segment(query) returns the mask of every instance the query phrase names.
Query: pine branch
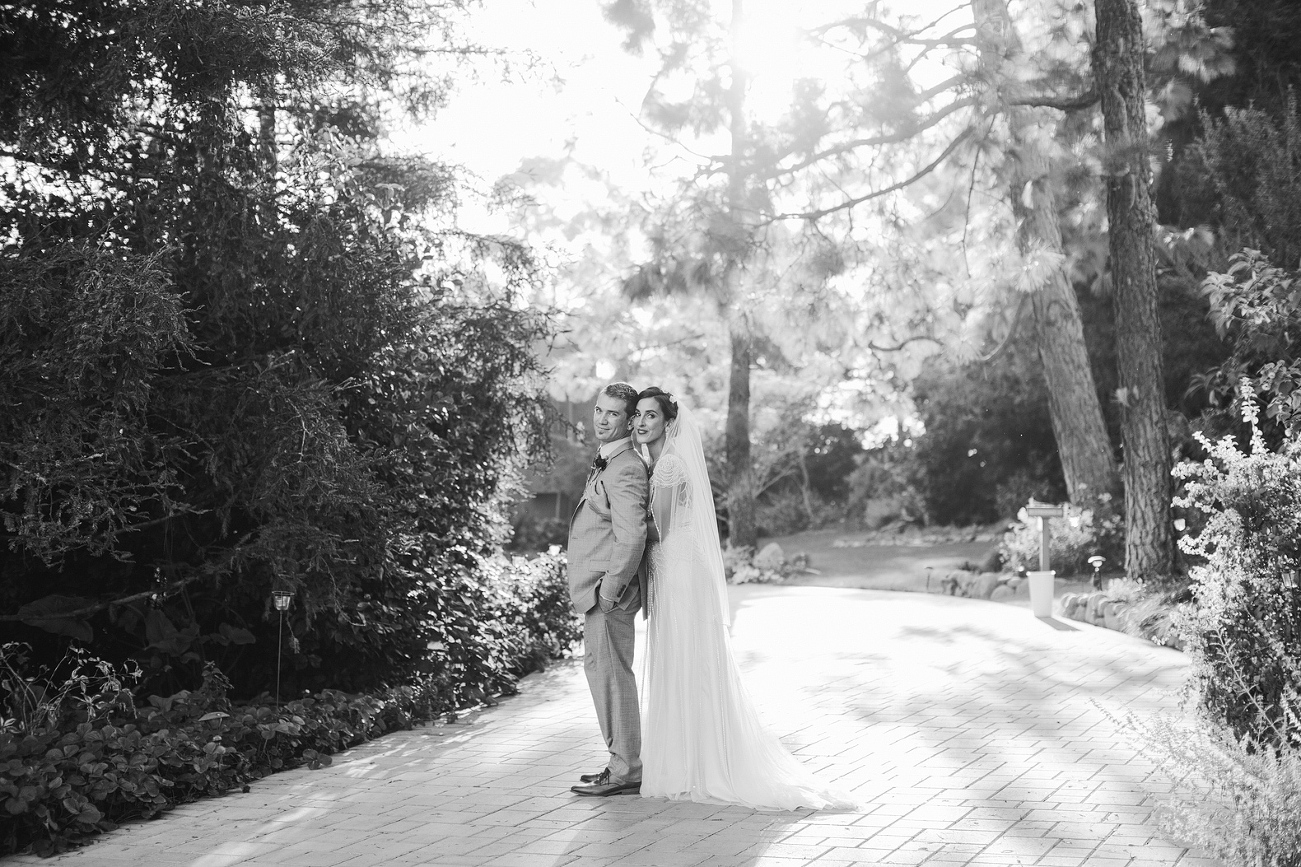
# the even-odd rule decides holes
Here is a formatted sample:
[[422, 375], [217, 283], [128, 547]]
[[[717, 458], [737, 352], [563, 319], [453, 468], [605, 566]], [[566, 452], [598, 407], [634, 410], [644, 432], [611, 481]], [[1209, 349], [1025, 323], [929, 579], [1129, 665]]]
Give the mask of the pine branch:
[[929, 341], [941, 345], [943, 344], [936, 338], [925, 335], [919, 335], [907, 338], [892, 346], [882, 346], [877, 344], [873, 341], [868, 341], [867, 346], [869, 349], [875, 352], [887, 353], [900, 351], [913, 343], [923, 341]]
[[971, 130], [967, 129], [958, 135], [953, 140], [936, 159], [910, 177], [882, 189], [856, 197], [850, 198], [838, 204], [810, 212], [777, 214], [766, 223], [786, 219], [797, 219], [809, 221], [815, 221], [830, 214], [851, 209], [870, 200], [879, 198], [909, 186], [932, 172], [940, 165], [966, 140], [971, 137]]
[[1022, 294], [1015, 311], [1008, 332], [1000, 343], [986, 355], [980, 356], [975, 360], [979, 363], [989, 363], [1001, 355], [1009, 348], [1018, 329], [1019, 323], [1029, 299], [1029, 294]]
[[1090, 107], [1098, 103], [1101, 98], [1096, 88], [1091, 86], [1089, 90], [1081, 94], [1064, 96], [1048, 95], [1033, 95], [1009, 99], [1007, 104], [1017, 106], [1047, 107], [1065, 111], [1075, 111]]
[[948, 117], [962, 109], [977, 104], [973, 97], [955, 101], [918, 124], [896, 132], [873, 137], [852, 140], [826, 149], [813, 154], [796, 164], [785, 168], [776, 168], [760, 177], [767, 179], [771, 179], [784, 175], [794, 174], [817, 163], [832, 157], [848, 153], [859, 148], [874, 147], [905, 142], [922, 132], [932, 128]]
[[893, 39], [896, 44], [929, 47], [957, 47], [975, 44], [975, 39], [960, 37], [963, 32], [974, 31], [974, 24], [968, 23], [961, 24], [941, 36], [933, 38], [922, 38], [921, 34], [925, 33], [936, 26], [954, 10], [950, 10], [928, 24], [916, 29], [908, 31], [886, 23], [880, 19], [868, 16], [859, 16], [844, 19], [811, 29], [809, 33], [822, 35], [840, 28], [849, 29], [862, 28], [873, 29]]
[[33, 615], [26, 616], [15, 614], [0, 615], [0, 622], [18, 622], [73, 619], [92, 615], [115, 605], [121, 605], [150, 598], [156, 595], [166, 596], [204, 577], [204, 574], [196, 574], [173, 582], [165, 587], [153, 589], [98, 603], [69, 611], [61, 611], [47, 616]]

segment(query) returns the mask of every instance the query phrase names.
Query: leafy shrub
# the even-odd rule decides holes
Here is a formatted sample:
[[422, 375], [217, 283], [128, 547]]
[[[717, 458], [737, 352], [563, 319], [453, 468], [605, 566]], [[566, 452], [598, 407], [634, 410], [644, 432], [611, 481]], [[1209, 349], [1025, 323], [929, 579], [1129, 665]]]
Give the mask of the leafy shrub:
[[[1096, 509], [1082, 508], [1066, 502], [1064, 519], [1051, 519], [1049, 542], [1050, 567], [1062, 576], [1088, 573], [1091, 569], [1087, 562], [1091, 555], [1100, 554], [1113, 563], [1123, 562], [1123, 520], [1113, 508], [1111, 495], [1103, 493]], [[1008, 567], [1035, 570], [1039, 569], [1041, 540], [1038, 519], [1029, 517], [1023, 507], [1017, 515], [1017, 521], [1003, 537], [999, 548]]]
[[1248, 247], [1260, 250], [1275, 261], [1289, 263], [1301, 260], [1301, 173], [1301, 123], [1294, 98], [1289, 98], [1286, 108], [1277, 119], [1259, 108], [1226, 108], [1223, 118], [1202, 117], [1202, 139], [1190, 149], [1191, 163], [1203, 173], [1203, 183], [1209, 183], [1217, 201], [1216, 228], [1225, 234], [1231, 249]]
[[927, 523], [926, 503], [918, 487], [920, 469], [910, 441], [894, 439], [866, 452], [848, 480], [847, 512], [854, 516], [870, 529], [876, 529], [894, 521], [909, 523]]
[[483, 572], [495, 584], [498, 593], [495, 617], [512, 637], [514, 653], [510, 671], [518, 675], [543, 667], [550, 660], [569, 652], [582, 638], [582, 620], [572, 608], [565, 569], [566, 562], [558, 547], [553, 546], [546, 553], [529, 557], [500, 555], [487, 561]]
[[999, 518], [1008, 519], [1018, 515], [1020, 511], [1032, 499], [1044, 502], [1051, 501], [1054, 491], [1052, 484], [1044, 478], [1042, 473], [1034, 473], [1021, 467], [996, 484], [994, 494], [996, 513]]
[[1277, 727], [1284, 715], [1283, 697], [1301, 686], [1296, 669], [1287, 665], [1275, 647], [1295, 647], [1301, 638], [1301, 587], [1296, 576], [1301, 567], [1301, 443], [1291, 441], [1279, 452], [1268, 451], [1258, 424], [1249, 382], [1244, 384], [1244, 416], [1252, 431], [1251, 451], [1244, 453], [1229, 436], [1216, 442], [1200, 437], [1209, 457], [1201, 463], [1186, 462], [1176, 467], [1176, 475], [1185, 480], [1185, 494], [1176, 504], [1203, 512], [1208, 518], [1200, 534], [1181, 538], [1181, 548], [1205, 561], [1191, 570], [1197, 606], [1187, 625], [1191, 651], [1194, 655], [1193, 680], [1201, 706], [1238, 736], [1266, 743], [1276, 740]]
[[[109, 829], [127, 818], [149, 817], [177, 803], [238, 787], [282, 768], [329, 764], [328, 754], [388, 731], [391, 723], [411, 724], [414, 692], [398, 690], [377, 698], [330, 692], [289, 702], [278, 708], [260, 704], [234, 707], [225, 695], [230, 683], [212, 666], [207, 667], [201, 688], [167, 697], [152, 696], [147, 704], [137, 707], [125, 682], [107, 663], [78, 654], [77, 665], [64, 682], [48, 679], [58, 671], [26, 672], [26, 647], [10, 643], [1, 648], [0, 663], [11, 705], [19, 694], [36, 713], [7, 719], [0, 735], [0, 852], [11, 853], [28, 846], [44, 854], [65, 848], [73, 838]], [[90, 690], [82, 672], [89, 667], [102, 675]]]
[[810, 528], [813, 524], [814, 518], [809, 507], [812, 496], [796, 485], [789, 485], [767, 492], [756, 504], [756, 523], [757, 531], [760, 536], [779, 536], [800, 532]]
[[1239, 250], [1225, 270], [1217, 263], [1201, 284], [1216, 330], [1231, 350], [1231, 356], [1216, 368], [1194, 380], [1194, 387], [1207, 393], [1210, 402], [1218, 411], [1215, 422], [1225, 425], [1233, 424], [1242, 375], [1255, 377], [1257, 388], [1267, 399], [1265, 428], [1268, 441], [1278, 443], [1283, 429], [1290, 428], [1293, 436], [1301, 421], [1301, 360], [1294, 336], [1301, 321], [1301, 308], [1298, 304], [1296, 264], [1301, 254], [1301, 125], [1294, 94], [1288, 92], [1285, 105], [1270, 113], [1257, 104], [1249, 108], [1226, 108], [1222, 118], [1204, 114], [1201, 119], [1202, 138], [1187, 151], [1189, 159], [1179, 172], [1190, 182], [1186, 188], [1215, 207], [1205, 218], [1226, 250]]
[[[543, 377], [534, 348], [552, 329], [545, 314], [515, 301], [537, 273], [526, 248], [450, 230], [460, 193], [450, 170], [421, 158], [387, 155], [377, 133], [395, 87], [408, 107], [435, 105], [446, 82], [409, 61], [430, 48], [456, 55], [463, 10], [399, 0], [369, 7], [363, 27], [341, 6], [285, 7], [278, 16], [208, 16], [188, 7], [192, 21], [160, 39], [156, 6], [80, 4], [55, 17], [36, 11], [5, 26], [42, 58], [23, 76], [0, 63], [0, 115], [44, 117], [39, 136], [26, 136], [14, 122], [0, 124], [0, 148], [44, 169], [0, 173], [0, 527], [0, 618], [7, 637], [29, 641], [36, 656], [52, 664], [72, 634], [115, 664], [134, 657], [160, 694], [199, 684], [203, 659], [216, 660], [247, 697], [272, 680], [278, 617], [266, 615], [272, 589], [296, 593], [286, 621], [304, 648], [285, 675], [297, 689], [402, 683], [419, 674], [429, 575], [472, 571], [497, 542], [498, 504], [521, 455], [545, 448]], [[251, 135], [241, 106], [257, 81], [275, 123]], [[94, 185], [77, 181], [86, 170], [53, 155], [98, 153]], [[151, 122], [142, 129], [138, 107], [148, 102]], [[363, 82], [374, 101], [349, 97]], [[75, 50], [97, 33], [96, 50]]]
[[1008, 498], [1028, 489], [1049, 500], [1065, 500], [1065, 488], [1050, 416], [1047, 391], [1035, 351], [1029, 346], [1013, 345], [1008, 352], [987, 364], [959, 367], [937, 366], [914, 381], [914, 400], [925, 431], [912, 438], [916, 467], [911, 477], [924, 500], [927, 523], [952, 525], [982, 524], [1009, 517], [1011, 512], [1000, 513]]
[[808, 565], [808, 555], [801, 551], [788, 558], [775, 547], [766, 547], [757, 553], [749, 546], [735, 547], [727, 543], [723, 550], [723, 557], [726, 581], [733, 584], [752, 583], [771, 583], [781, 581], [806, 569]]
[[[407, 607], [422, 614], [407, 626], [410, 634], [400, 639], [382, 635], [374, 639], [389, 648], [404, 647], [411, 658], [402, 665], [413, 673], [405, 682], [423, 685], [429, 715], [439, 715], [486, 701], [493, 695], [513, 693], [518, 676], [569, 650], [581, 635], [581, 625], [569, 601], [563, 556], [556, 550], [531, 556], [496, 555], [479, 559], [473, 568], [445, 568], [436, 571], [422, 564], [425, 554], [422, 549], [409, 553], [409, 567], [424, 577], [416, 604]], [[303, 652], [311, 652], [311, 640], [303, 642]]]
[[569, 526], [567, 518], [541, 517], [522, 510], [512, 517], [512, 535], [508, 546], [510, 550], [518, 552], [531, 552], [544, 551], [554, 546], [562, 546], [567, 543]]
[[52, 667], [41, 672], [39, 677], [27, 676], [30, 665], [28, 646], [16, 643], [8, 643], [0, 647], [0, 688], [3, 692], [3, 705], [0, 709], [0, 730], [7, 733], [30, 731], [41, 725], [57, 728], [66, 726], [71, 716], [74, 720], [94, 714], [94, 709], [122, 700], [130, 702], [130, 687], [140, 679], [138, 666], [131, 665], [120, 671], [77, 645], [68, 646], [63, 657]]
[[1201, 290], [1209, 297], [1211, 317], [1220, 335], [1233, 343], [1233, 355], [1220, 368], [1201, 380], [1202, 385], [1210, 390], [1219, 389], [1218, 402], [1228, 408], [1231, 396], [1246, 373], [1255, 377], [1255, 386], [1266, 401], [1264, 414], [1273, 440], [1281, 433], [1293, 438], [1301, 431], [1301, 359], [1292, 336], [1301, 320], [1301, 274], [1271, 264], [1265, 255], [1254, 249], [1245, 249], [1233, 256], [1226, 272], [1208, 274]]

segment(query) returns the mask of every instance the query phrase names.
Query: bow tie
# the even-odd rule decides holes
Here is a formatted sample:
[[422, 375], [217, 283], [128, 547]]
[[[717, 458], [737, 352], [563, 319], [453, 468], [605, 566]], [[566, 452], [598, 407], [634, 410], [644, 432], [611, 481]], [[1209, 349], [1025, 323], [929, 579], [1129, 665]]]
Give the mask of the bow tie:
[[602, 471], [608, 467], [608, 461], [598, 452], [596, 456], [594, 457], [589, 471], [589, 475], [597, 472]]

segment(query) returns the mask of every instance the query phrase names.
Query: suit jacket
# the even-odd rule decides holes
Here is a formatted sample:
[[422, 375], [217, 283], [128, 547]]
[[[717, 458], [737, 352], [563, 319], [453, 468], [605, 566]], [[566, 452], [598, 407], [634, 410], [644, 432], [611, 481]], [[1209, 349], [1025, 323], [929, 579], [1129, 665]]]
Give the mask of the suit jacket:
[[641, 568], [647, 540], [649, 489], [646, 467], [634, 450], [630, 438], [623, 441], [625, 445], [608, 456], [606, 469], [596, 471], [587, 481], [583, 494], [571, 518], [567, 553], [570, 594], [576, 610], [584, 614], [597, 607], [601, 596], [617, 601], [617, 608], [635, 612], [643, 596]]

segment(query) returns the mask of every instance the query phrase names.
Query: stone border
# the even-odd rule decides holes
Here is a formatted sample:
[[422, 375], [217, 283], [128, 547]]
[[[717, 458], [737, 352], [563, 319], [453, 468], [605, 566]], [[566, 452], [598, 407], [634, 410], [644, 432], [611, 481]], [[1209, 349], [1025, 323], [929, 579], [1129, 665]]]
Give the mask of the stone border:
[[1089, 593], [1066, 593], [1056, 602], [1062, 617], [1138, 637], [1158, 645], [1184, 651], [1184, 642], [1175, 634], [1168, 635], [1164, 641], [1156, 641], [1153, 635], [1143, 629], [1130, 614], [1131, 603], [1111, 597], [1104, 591], [1096, 591]]

